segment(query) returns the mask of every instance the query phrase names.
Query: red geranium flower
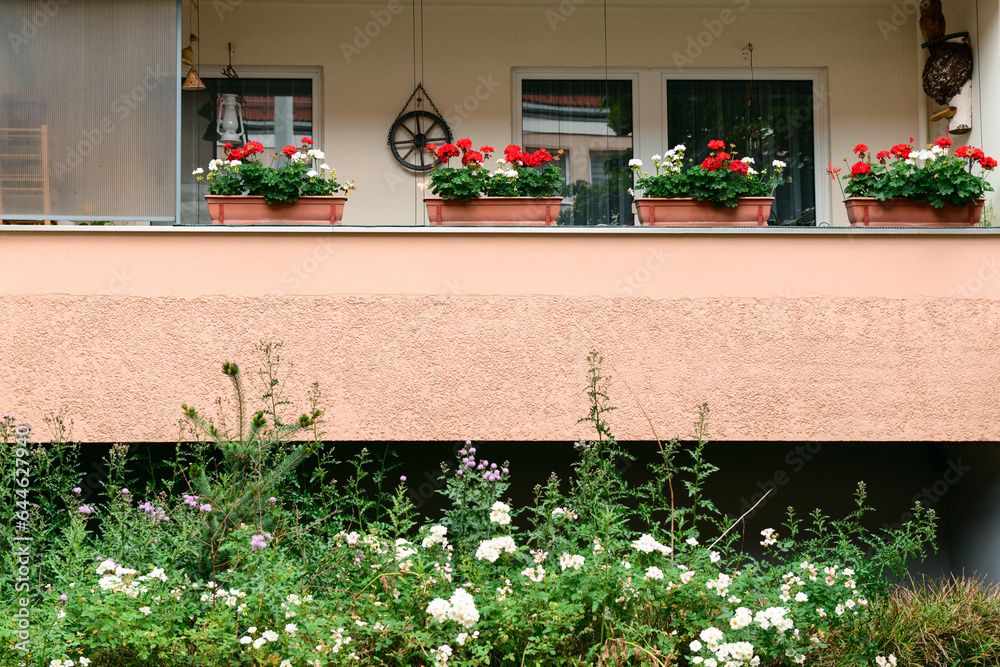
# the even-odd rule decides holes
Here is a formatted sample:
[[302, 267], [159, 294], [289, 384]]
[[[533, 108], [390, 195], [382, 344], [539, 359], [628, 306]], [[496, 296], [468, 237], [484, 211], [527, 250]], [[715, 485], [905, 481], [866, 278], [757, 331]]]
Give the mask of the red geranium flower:
[[248, 155], [257, 154], [262, 154], [264, 151], [264, 146], [260, 142], [254, 141], [250, 141], [245, 145], [244, 149]]
[[729, 165], [729, 169], [734, 172], [738, 173], [745, 176], [748, 172], [748, 165], [743, 162], [739, 160], [733, 160]]
[[713, 150], [717, 150], [721, 149], [725, 147], [725, 142], [721, 140], [712, 140], [708, 142], [708, 147]]
[[859, 143], [854, 147], [853, 152], [856, 154], [860, 154], [868, 151], [868, 146], [862, 143]]
[[724, 151], [720, 151], [717, 155], [718, 159], [725, 161], [726, 160], [730, 160], [732, 156], [728, 153]]
[[471, 145], [471, 140], [467, 138], [464, 138], [457, 141], [456, 144], [457, 147], [463, 150], [467, 150], [471, 149], [472, 143]]
[[224, 150], [228, 152], [233, 146], [234, 145], [230, 142], [226, 142], [224, 145]]
[[859, 161], [859, 162], [852, 166], [851, 171], [852, 178], [860, 174], [866, 174], [871, 173], [871, 167], [868, 163], [863, 161]]
[[984, 152], [980, 149], [976, 148], [971, 152], [970, 157], [974, 160], [982, 160], [985, 156]]
[[425, 150], [426, 150], [432, 153], [436, 153], [438, 147], [434, 144], [427, 144], [425, 148]]
[[958, 157], [966, 157], [973, 148], [969, 146], [963, 146], [955, 150], [955, 155]]
[[509, 163], [513, 163], [519, 161], [522, 155], [521, 147], [517, 145], [511, 144], [504, 149], [505, 160]]
[[953, 141], [948, 137], [941, 137], [934, 141], [934, 145], [941, 148], [948, 148], [953, 145]]
[[701, 165], [702, 168], [708, 171], [715, 171], [719, 169], [722, 165], [722, 161], [717, 157], [710, 157], [705, 158]]
[[997, 160], [991, 157], [983, 157], [980, 161], [980, 166], [987, 170], [991, 170], [997, 166]]
[[281, 153], [288, 157], [290, 157], [298, 152], [297, 148], [292, 145], [286, 145], [281, 151]]
[[882, 160], [889, 159], [891, 156], [889, 152], [887, 151], [881, 151], [876, 154], [877, 159]]
[[493, 153], [494, 152], [494, 148], [490, 146], [486, 145], [485, 145], [480, 148], [480, 152], [485, 153], [483, 154], [489, 155]]
[[890, 150], [890, 152], [897, 157], [901, 159], [905, 159], [909, 157], [912, 152], [912, 150], [910, 146], [906, 144], [899, 144], [894, 146]]
[[467, 151], [462, 158], [462, 164], [466, 165], [470, 162], [477, 164], [482, 164], [483, 160], [483, 156], [480, 152], [476, 151]]
[[302, 139], [302, 143], [308, 145], [313, 145], [313, 141], [310, 137], [305, 137]]
[[446, 162], [449, 158], [458, 156], [460, 153], [459, 149], [454, 145], [446, 143], [439, 148], [437, 152], [437, 157], [441, 160]]

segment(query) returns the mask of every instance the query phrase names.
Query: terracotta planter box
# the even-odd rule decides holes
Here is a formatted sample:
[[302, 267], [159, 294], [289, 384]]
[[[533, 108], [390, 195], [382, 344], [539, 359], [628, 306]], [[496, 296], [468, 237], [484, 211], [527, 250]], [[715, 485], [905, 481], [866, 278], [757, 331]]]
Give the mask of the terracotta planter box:
[[767, 226], [774, 197], [744, 197], [739, 199], [736, 207], [716, 206], [710, 202], [696, 200], [689, 198], [636, 198], [635, 204], [640, 224], [648, 226]]
[[304, 196], [294, 203], [286, 204], [267, 204], [262, 196], [241, 195], [237, 196], [205, 195], [213, 224], [230, 225], [340, 225], [347, 196]]
[[889, 199], [883, 202], [867, 197], [855, 197], [844, 200], [849, 221], [852, 226], [926, 227], [971, 227], [981, 220], [985, 199], [980, 198], [965, 206], [947, 205], [940, 208], [934, 208], [929, 204], [902, 198]]
[[451, 200], [444, 200], [439, 197], [424, 197], [431, 225], [509, 226], [528, 225], [557, 225], [562, 196], [540, 198], [524, 197], [481, 197], [467, 201]]

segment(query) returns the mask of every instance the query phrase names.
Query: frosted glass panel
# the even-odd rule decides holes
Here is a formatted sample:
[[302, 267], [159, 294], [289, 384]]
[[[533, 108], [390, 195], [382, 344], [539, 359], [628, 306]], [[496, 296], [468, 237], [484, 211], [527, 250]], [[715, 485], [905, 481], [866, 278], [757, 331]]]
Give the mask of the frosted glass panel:
[[0, 25], [4, 26], [0, 58], [0, 219], [42, 216], [53, 219], [171, 219], [175, 216], [177, 84], [176, 1], [170, 0], [115, 2], [108, 0], [9, 0], [0, 4]]

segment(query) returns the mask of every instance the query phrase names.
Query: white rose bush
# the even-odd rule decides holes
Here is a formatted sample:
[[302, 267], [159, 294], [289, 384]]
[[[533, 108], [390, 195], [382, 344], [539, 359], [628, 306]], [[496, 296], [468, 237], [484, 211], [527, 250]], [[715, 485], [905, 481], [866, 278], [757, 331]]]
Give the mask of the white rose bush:
[[[671, 440], [644, 486], [628, 486], [618, 465], [630, 457], [609, 432], [606, 387], [596, 352], [589, 358], [590, 440], [579, 440], [572, 479], [548, 478], [529, 507], [517, 507], [509, 497], [510, 465], [490, 461], [470, 441], [459, 447], [456, 461], [442, 463], [439, 491], [450, 503], [441, 516], [418, 521], [403, 480], [391, 491], [384, 471], [363, 451], [353, 462], [354, 478], [340, 484], [329, 477], [330, 452], [321, 446], [322, 411], [315, 406], [294, 420], [282, 412], [279, 344], [261, 344], [265, 360], [258, 387], [246, 386], [235, 363], [222, 366], [237, 396], [233, 415], [223, 409], [211, 420], [185, 405], [186, 445], [145, 476], [132, 474], [128, 447], [112, 448], [100, 495], [84, 497], [73, 463], [74, 444], [58, 438], [41, 451], [18, 451], [9, 419], [3, 423], [4, 467], [23, 454], [52, 471], [49, 496], [42, 492], [22, 525], [12, 500], [0, 534], [5, 548], [33, 531], [33, 577], [29, 592], [17, 591], [16, 556], [6, 555], [0, 579], [0, 665], [115, 667], [324, 667], [340, 665], [660, 665], [736, 667], [813, 664], [831, 638], [864, 621], [873, 600], [888, 589], [887, 571], [900, 569], [933, 539], [934, 515], [917, 509], [915, 522], [876, 537], [858, 527], [865, 497], [859, 488], [857, 512], [841, 521], [814, 515], [807, 538], [794, 514], [783, 527], [750, 526], [763, 546], [752, 554], [740, 550], [735, 517], [724, 517], [701, 492], [714, 467], [705, 460], [707, 408], [702, 407], [691, 446]], [[890, 651], [876, 640], [858, 644], [850, 665], [887, 664]], [[25, 640], [17, 631], [21, 597], [28, 597], [31, 631]], [[257, 389], [264, 403], [257, 413], [241, 403]], [[685, 504], [670, 491], [683, 485]]]

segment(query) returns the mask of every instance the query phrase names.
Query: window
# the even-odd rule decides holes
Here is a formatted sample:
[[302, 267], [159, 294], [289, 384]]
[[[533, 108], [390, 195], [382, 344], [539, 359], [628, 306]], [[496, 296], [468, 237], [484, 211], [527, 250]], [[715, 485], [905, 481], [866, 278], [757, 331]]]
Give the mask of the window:
[[564, 173], [563, 204], [559, 220], [560, 225], [619, 225], [632, 223], [631, 197], [628, 193], [633, 177], [627, 165], [633, 150], [633, 80], [538, 78], [520, 78], [520, 103], [515, 113], [520, 117], [521, 143], [526, 147], [544, 147], [552, 153], [563, 151], [559, 164]]
[[[240, 69], [241, 77], [235, 86], [235, 90], [246, 101], [241, 110], [246, 129], [247, 139], [257, 141], [264, 145], [266, 153], [273, 153], [290, 144], [298, 145], [300, 138], [321, 136], [319, 104], [319, 70], [262, 70]], [[190, 224], [210, 224], [211, 220], [204, 198], [208, 188], [191, 174], [198, 167], [205, 168], [210, 160], [225, 156], [217, 127], [222, 110], [222, 95], [235, 91], [228, 78], [202, 78], [207, 88], [199, 91], [182, 91], [182, 182], [181, 221]], [[201, 71], [211, 71], [217, 68], [205, 67]]]
[[785, 162], [784, 181], [776, 188], [771, 224], [816, 226], [816, 211], [813, 83], [801, 80], [713, 80], [685, 79], [666, 81], [667, 143], [671, 146], [683, 143], [687, 148], [687, 157], [699, 162], [709, 154], [707, 143], [713, 139], [722, 139], [736, 146], [741, 155], [752, 157], [758, 169], [771, 169], [772, 160]]
[[567, 182], [560, 224], [633, 224], [629, 189], [634, 181], [626, 163], [633, 155], [645, 160], [681, 142], [688, 147], [687, 157], [700, 161], [708, 153], [707, 141], [718, 138], [734, 144], [742, 155], [753, 157], [758, 168], [770, 168], [773, 160], [785, 161], [784, 180], [776, 189], [770, 224], [810, 226], [829, 223], [831, 189], [826, 175], [828, 124], [825, 110], [824, 73], [817, 69], [759, 69], [751, 82], [749, 69], [707, 69], [673, 70], [555, 70], [527, 69], [514, 72], [514, 141], [568, 151]]

